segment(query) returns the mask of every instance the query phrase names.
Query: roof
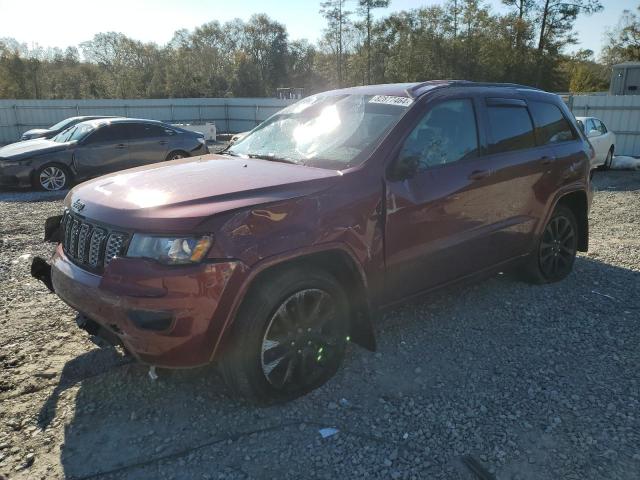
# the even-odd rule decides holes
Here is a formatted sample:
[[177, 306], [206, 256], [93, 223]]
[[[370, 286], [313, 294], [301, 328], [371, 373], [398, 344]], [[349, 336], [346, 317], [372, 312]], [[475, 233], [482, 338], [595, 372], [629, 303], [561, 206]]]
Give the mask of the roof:
[[125, 117], [106, 117], [102, 118], [98, 118], [85, 121], [81, 123], [85, 123], [93, 125], [94, 127], [100, 125], [107, 123], [150, 123], [160, 125], [164, 125], [162, 121], [147, 119], [131, 118]]
[[114, 118], [116, 118], [117, 117], [106, 115], [82, 115], [80, 116], [72, 117], [70, 118], [81, 119], [89, 119], [87, 120], [94, 119]]
[[613, 68], [617, 68], [636, 67], [640, 67], [640, 62], [636, 61], [628, 61], [622, 63], [613, 65], [612, 69]]
[[436, 88], [451, 87], [493, 87], [512, 88], [538, 91], [542, 91], [534, 87], [510, 83], [496, 83], [476, 82], [461, 80], [429, 80], [431, 81], [419, 82], [370, 85], [352, 87], [336, 90], [327, 93], [336, 92], [366, 95], [384, 95], [405, 97], [416, 98]]

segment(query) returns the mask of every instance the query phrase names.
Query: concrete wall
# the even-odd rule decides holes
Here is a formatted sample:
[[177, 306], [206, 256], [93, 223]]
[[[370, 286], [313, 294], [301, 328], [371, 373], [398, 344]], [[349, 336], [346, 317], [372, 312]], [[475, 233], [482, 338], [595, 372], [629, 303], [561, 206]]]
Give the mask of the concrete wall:
[[175, 123], [194, 123], [215, 122], [218, 133], [235, 133], [252, 129], [259, 123], [294, 101], [271, 98], [193, 98], [191, 99], [114, 99], [92, 100], [0, 100], [0, 144], [16, 141], [24, 131], [34, 128], [46, 128], [61, 120], [72, 116], [85, 115], [111, 115], [153, 119]]
[[569, 107], [575, 116], [593, 116], [602, 120], [608, 128], [616, 134], [616, 143], [615, 148], [616, 154], [632, 156], [640, 156], [640, 95], [600, 95], [578, 95], [570, 96], [567, 101]]

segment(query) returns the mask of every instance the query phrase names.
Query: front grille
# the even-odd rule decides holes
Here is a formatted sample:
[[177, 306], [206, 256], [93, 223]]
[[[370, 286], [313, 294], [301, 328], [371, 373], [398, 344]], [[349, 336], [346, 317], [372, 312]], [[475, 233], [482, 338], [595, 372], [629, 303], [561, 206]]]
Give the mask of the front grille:
[[90, 271], [100, 272], [110, 263], [113, 258], [124, 255], [128, 243], [129, 235], [91, 222], [67, 211], [61, 221], [63, 249], [68, 258], [78, 265]]

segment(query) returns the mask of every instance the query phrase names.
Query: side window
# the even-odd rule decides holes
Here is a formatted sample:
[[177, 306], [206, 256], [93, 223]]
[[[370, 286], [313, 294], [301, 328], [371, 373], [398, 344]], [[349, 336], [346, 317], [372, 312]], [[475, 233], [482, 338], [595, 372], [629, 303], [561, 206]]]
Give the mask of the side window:
[[574, 133], [569, 123], [564, 116], [559, 108], [555, 105], [545, 102], [529, 101], [529, 107], [534, 120], [538, 137], [538, 142], [542, 145], [557, 143], [575, 139]]
[[477, 155], [478, 147], [478, 140], [475, 114], [471, 99], [457, 99], [445, 101], [436, 105], [424, 116], [405, 141], [399, 157], [403, 159], [413, 158], [417, 159], [418, 170], [422, 170], [435, 166], [454, 162]]
[[119, 143], [124, 142], [128, 139], [126, 126], [122, 124], [114, 124], [110, 125], [104, 125], [88, 137], [87, 144], [104, 143]]
[[594, 120], [596, 124], [596, 129], [603, 135], [607, 133], [607, 130], [604, 124], [599, 120]]
[[511, 105], [489, 105], [487, 108], [491, 138], [491, 142], [489, 146], [490, 153], [500, 153], [530, 148], [535, 146], [533, 127], [529, 113], [525, 106]]
[[593, 120], [592, 119], [588, 119], [586, 125], [586, 133], [588, 134], [593, 130], [597, 130], [597, 129]]
[[161, 127], [157, 125], [140, 123], [133, 123], [128, 125], [128, 127], [130, 138], [135, 139], [141, 139], [148, 138], [161, 137], [166, 135], [165, 130]]

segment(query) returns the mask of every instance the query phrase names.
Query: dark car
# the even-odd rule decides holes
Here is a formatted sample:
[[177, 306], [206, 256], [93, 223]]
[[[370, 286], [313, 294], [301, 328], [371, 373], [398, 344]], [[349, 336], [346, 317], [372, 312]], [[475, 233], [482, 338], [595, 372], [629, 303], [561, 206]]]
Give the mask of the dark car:
[[27, 131], [22, 134], [20, 140], [28, 140], [38, 138], [51, 138], [70, 127], [84, 121], [105, 118], [116, 118], [111, 116], [77, 116], [65, 119], [57, 123], [46, 129], [32, 129]]
[[205, 140], [202, 134], [181, 129], [158, 121], [123, 118], [112, 118], [81, 122], [60, 133], [51, 139], [37, 139], [16, 143], [0, 148], [0, 186], [32, 186], [51, 191], [67, 189], [70, 183], [133, 167], [208, 153]]
[[140, 361], [157, 367], [182, 368], [217, 362], [228, 384], [248, 398], [269, 402], [291, 399], [321, 385], [337, 371], [350, 341], [374, 350], [373, 312], [439, 288], [516, 267], [533, 283], [558, 282], [571, 272], [577, 250], [588, 249], [588, 212], [591, 200], [589, 173], [592, 149], [559, 96], [523, 86], [446, 81], [350, 88], [311, 96], [272, 116], [224, 153], [135, 169], [94, 180], [74, 188], [66, 197], [63, 216], [47, 220], [46, 238], [60, 240], [49, 266], [41, 259], [34, 260], [31, 271], [80, 314], [77, 322], [86, 330], [122, 345]]

